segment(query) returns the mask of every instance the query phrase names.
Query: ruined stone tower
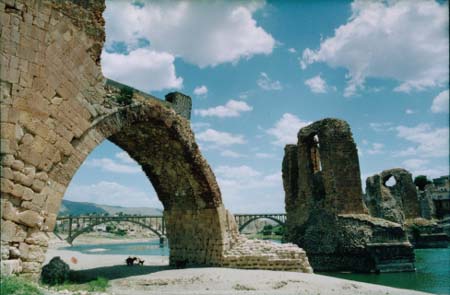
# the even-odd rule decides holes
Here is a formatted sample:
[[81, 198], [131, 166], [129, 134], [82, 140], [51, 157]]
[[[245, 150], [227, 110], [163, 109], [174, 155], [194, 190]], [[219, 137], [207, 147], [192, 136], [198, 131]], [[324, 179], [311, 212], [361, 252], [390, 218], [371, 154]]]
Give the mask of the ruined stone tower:
[[[446, 248], [448, 245], [448, 237], [444, 232], [442, 227], [430, 218], [424, 218], [421, 214], [421, 202], [415, 185], [413, 181], [412, 174], [406, 170], [401, 168], [386, 170], [367, 178], [366, 183], [366, 193], [364, 200], [372, 216], [386, 219], [401, 224], [408, 234], [408, 238], [415, 248]], [[391, 186], [387, 184], [389, 179], [393, 179], [396, 181]]]
[[[399, 168], [386, 170], [380, 173], [367, 178], [366, 183], [366, 189], [365, 202], [372, 216], [386, 219], [398, 223], [403, 224], [406, 219], [416, 218], [420, 217], [420, 209], [417, 191], [411, 175], [407, 170]], [[391, 186], [387, 185], [388, 180], [393, 178], [395, 180], [395, 184]]]
[[349, 270], [356, 271], [414, 271], [414, 254], [401, 225], [382, 219], [371, 217], [363, 202], [358, 155], [349, 125], [344, 121], [336, 119], [323, 119], [301, 129], [298, 134], [298, 145], [286, 145], [283, 163], [283, 180], [286, 197], [287, 226], [286, 239], [297, 244], [306, 249], [312, 266], [316, 271], [327, 271]]

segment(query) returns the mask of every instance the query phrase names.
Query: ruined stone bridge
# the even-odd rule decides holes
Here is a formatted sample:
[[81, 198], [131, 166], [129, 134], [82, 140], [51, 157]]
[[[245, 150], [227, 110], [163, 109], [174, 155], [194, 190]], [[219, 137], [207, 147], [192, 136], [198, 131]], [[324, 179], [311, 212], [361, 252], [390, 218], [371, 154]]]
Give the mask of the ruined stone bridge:
[[245, 268], [275, 269], [311, 272], [306, 253], [295, 245], [278, 245], [267, 242], [250, 241], [240, 235], [234, 217], [224, 208], [220, 190], [213, 172], [198, 148], [189, 121], [191, 102], [190, 97], [177, 93], [168, 94], [165, 102], [115, 82], [107, 82], [101, 71], [100, 58], [105, 36], [103, 13], [105, 2], [96, 0], [76, 1], [22, 0], [8, 1], [0, 0], [1, 35], [0, 40], [1, 63], [0, 78], [1, 132], [1, 267], [3, 274], [18, 273], [38, 278], [48, 245], [48, 236], [44, 233], [53, 231], [63, 196], [75, 173], [92, 150], [105, 140], [110, 140], [124, 150], [139, 164], [153, 186], [164, 207], [167, 237], [171, 246], [170, 263], [223, 266]]
[[[164, 216], [129, 215], [111, 216], [88, 215], [84, 216], [62, 216], [57, 218], [54, 233], [59, 236], [62, 231], [68, 234], [65, 240], [71, 244], [79, 236], [85, 233], [92, 231], [94, 227], [99, 225], [113, 222], [117, 223], [124, 222], [131, 222], [149, 230], [159, 237], [161, 246], [163, 245], [165, 240], [166, 230], [165, 220]], [[286, 214], [282, 213], [271, 214], [263, 213], [261, 214], [234, 214], [234, 218], [239, 228], [239, 232], [241, 232], [250, 224], [260, 219], [268, 219], [274, 221], [278, 224], [284, 226], [286, 218]]]

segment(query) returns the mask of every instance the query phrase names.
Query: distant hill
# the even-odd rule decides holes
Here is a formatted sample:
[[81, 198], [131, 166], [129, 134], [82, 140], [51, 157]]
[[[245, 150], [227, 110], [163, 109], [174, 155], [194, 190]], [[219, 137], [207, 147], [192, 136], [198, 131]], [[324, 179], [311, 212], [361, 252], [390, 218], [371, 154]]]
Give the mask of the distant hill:
[[78, 202], [63, 200], [58, 216], [63, 216], [71, 215], [75, 216], [80, 215], [85, 215], [94, 213], [99, 214], [105, 214], [114, 215], [120, 212], [127, 215], [158, 215], [158, 216], [162, 215], [162, 210], [156, 208], [148, 207], [130, 207], [112, 206], [92, 203], [84, 202]]

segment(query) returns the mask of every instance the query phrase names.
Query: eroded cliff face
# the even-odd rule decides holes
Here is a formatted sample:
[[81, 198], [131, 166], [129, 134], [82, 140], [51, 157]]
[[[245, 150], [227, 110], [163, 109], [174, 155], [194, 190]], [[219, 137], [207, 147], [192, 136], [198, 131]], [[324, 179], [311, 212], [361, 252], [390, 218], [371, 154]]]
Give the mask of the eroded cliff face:
[[356, 148], [349, 125], [344, 121], [336, 119], [323, 119], [301, 129], [298, 135], [298, 145], [286, 145], [283, 163], [283, 181], [286, 194], [287, 229], [286, 239], [304, 248], [314, 269], [320, 271], [350, 270], [355, 271], [414, 271], [414, 253], [400, 224], [370, 216], [362, 198], [359, 162]]

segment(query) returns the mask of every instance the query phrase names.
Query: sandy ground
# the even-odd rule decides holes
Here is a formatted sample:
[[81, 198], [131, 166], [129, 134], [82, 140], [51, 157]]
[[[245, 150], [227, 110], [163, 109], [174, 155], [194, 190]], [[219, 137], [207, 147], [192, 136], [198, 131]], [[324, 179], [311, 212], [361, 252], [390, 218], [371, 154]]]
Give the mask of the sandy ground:
[[73, 251], [48, 249], [46, 262], [55, 256], [59, 256], [70, 265], [71, 269], [77, 270], [77, 275], [87, 281], [100, 276], [108, 278], [111, 284], [107, 294], [122, 295], [163, 294], [184, 294], [213, 294], [218, 295], [227, 294], [260, 295], [295, 294], [310, 295], [315, 294], [326, 295], [330, 294], [337, 295], [397, 295], [408, 295], [427, 294], [410, 290], [398, 289], [334, 278], [320, 275], [289, 272], [254, 270], [245, 270], [222, 268], [205, 268], [171, 269], [168, 265], [168, 258], [160, 256], [141, 256], [145, 261], [144, 266], [125, 266], [126, 255], [113, 255], [83, 254]]

